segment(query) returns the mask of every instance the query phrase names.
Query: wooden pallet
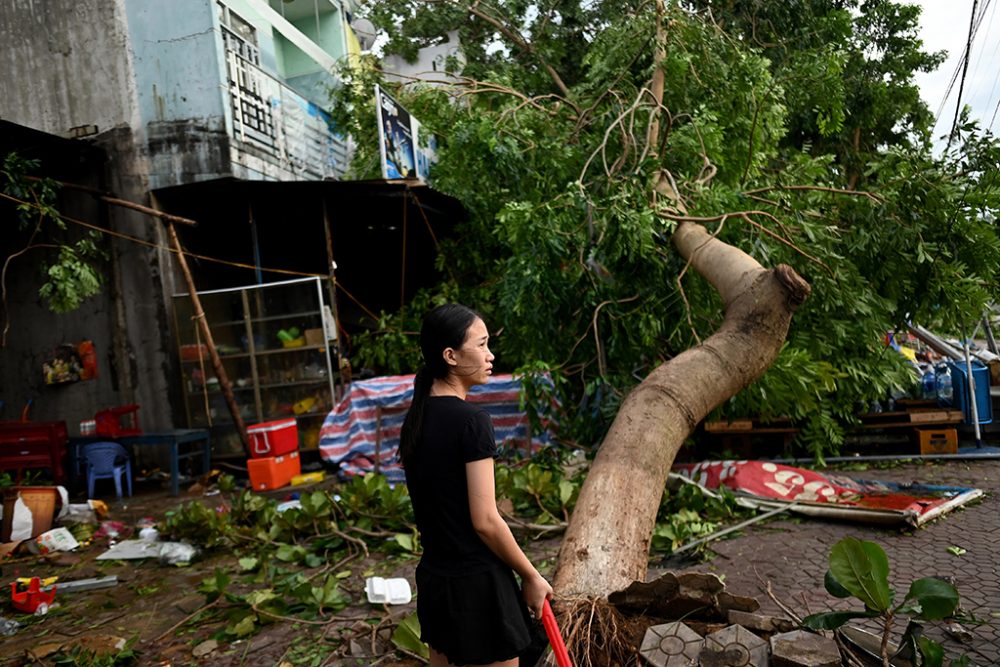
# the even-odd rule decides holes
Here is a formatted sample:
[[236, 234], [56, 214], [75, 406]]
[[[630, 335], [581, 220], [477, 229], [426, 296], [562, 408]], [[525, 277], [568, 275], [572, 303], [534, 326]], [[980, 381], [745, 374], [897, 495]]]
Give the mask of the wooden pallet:
[[[857, 415], [861, 422], [860, 428], [865, 429], [915, 428], [963, 423], [964, 416], [961, 410], [933, 406], [933, 402], [927, 401], [929, 406], [922, 405], [906, 406], [907, 410], [875, 413], [868, 413]], [[786, 416], [766, 421], [755, 419], [741, 419], [730, 421], [704, 422], [705, 433], [725, 435], [793, 433], [799, 431]]]

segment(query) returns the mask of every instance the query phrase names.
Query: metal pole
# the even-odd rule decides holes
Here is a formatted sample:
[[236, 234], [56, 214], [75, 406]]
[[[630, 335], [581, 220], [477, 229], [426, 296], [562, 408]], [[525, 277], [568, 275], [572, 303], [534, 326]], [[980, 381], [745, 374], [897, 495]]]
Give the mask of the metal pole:
[[974, 429], [974, 433], [977, 447], [982, 447], [982, 443], [975, 389], [975, 382], [971, 360], [969, 341], [965, 337], [964, 344], [965, 363], [968, 375], [968, 389], [971, 413]]
[[987, 311], [982, 320], [982, 325], [984, 329], [988, 347], [993, 354], [1000, 354], [998, 350], [996, 342], [989, 319], [989, 311]]

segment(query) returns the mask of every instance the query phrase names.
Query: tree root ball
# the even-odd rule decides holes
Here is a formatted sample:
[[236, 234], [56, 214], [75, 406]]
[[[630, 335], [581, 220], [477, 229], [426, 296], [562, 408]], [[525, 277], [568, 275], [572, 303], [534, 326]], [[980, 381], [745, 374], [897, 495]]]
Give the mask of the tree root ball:
[[563, 602], [557, 605], [560, 627], [569, 653], [576, 667], [625, 667], [640, 664], [639, 649], [647, 628], [657, 622], [642, 616], [626, 616], [603, 598], [587, 598]]

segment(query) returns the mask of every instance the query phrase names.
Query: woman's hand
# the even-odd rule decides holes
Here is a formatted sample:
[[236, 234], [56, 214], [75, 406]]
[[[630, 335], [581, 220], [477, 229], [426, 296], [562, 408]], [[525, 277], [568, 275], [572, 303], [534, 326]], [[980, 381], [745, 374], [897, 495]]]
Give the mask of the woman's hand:
[[530, 614], [536, 620], [541, 619], [543, 606], [545, 600], [551, 598], [553, 594], [552, 586], [536, 571], [534, 575], [522, 581], [522, 594]]

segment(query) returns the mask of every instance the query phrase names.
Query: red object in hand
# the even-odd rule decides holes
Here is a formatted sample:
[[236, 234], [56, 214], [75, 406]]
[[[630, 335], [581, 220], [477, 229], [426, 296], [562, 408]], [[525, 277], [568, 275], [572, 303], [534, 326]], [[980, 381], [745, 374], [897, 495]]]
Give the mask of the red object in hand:
[[548, 599], [546, 599], [543, 604], [542, 619], [543, 625], [557, 663], [558, 667], [573, 667], [573, 666], [564, 642], [562, 638]]

